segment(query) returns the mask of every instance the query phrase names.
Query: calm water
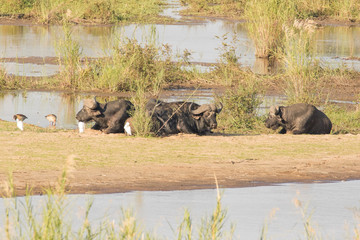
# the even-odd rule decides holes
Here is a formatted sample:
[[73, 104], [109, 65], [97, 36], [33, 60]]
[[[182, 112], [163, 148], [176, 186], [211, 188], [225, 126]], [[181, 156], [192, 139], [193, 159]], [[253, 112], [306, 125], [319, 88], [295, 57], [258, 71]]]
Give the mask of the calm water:
[[[132, 25], [109, 27], [98, 27], [74, 26], [72, 36], [81, 46], [84, 57], [98, 57], [107, 56], [111, 51], [111, 41], [120, 36], [138, 39], [142, 43], [149, 38], [152, 29], [156, 30], [158, 44], [168, 44], [172, 49], [174, 53], [182, 53], [185, 49], [192, 53], [190, 60], [195, 62], [214, 63], [218, 62], [224, 35], [228, 37], [227, 43], [231, 43], [232, 36], [237, 36], [237, 52], [240, 57], [240, 63], [244, 66], [250, 67], [254, 72], [267, 73], [267, 67], [264, 60], [255, 59], [254, 52], [254, 46], [248, 36], [245, 23], [222, 20], [206, 20], [205, 22], [184, 24], [165, 25], [161, 24], [153, 25]], [[62, 38], [62, 26], [22, 26], [0, 25], [0, 57], [6, 58], [13, 57], [56, 57], [56, 41]], [[325, 26], [316, 30], [315, 34], [316, 56], [328, 65], [336, 67], [341, 65], [360, 70], [360, 61], [350, 60], [344, 60], [349, 57], [360, 57], [360, 41], [356, 40], [360, 38], [360, 27]], [[1, 63], [9, 73], [17, 75], [36, 76], [52, 75], [58, 71], [58, 66], [15, 63]], [[167, 9], [164, 14], [170, 15], [175, 18], [181, 17], [177, 13], [178, 7]]]
[[[169, 44], [175, 53], [187, 50], [192, 53], [191, 61], [197, 62], [216, 63], [220, 53], [218, 49], [222, 46], [223, 36], [227, 36], [229, 43], [234, 35], [237, 39], [238, 53], [240, 57], [240, 63], [244, 66], [250, 67], [256, 72], [267, 73], [267, 63], [254, 57], [254, 48], [245, 28], [245, 23], [220, 20], [204, 20], [204, 22], [168, 25], [131, 25], [111, 27], [95, 27], [75, 26], [72, 33], [73, 38], [81, 44], [83, 56], [92, 57], [98, 57], [107, 56], [111, 50], [111, 41], [120, 36], [134, 37], [140, 41], [146, 41], [150, 34], [152, 28], [156, 29], [156, 35], [159, 44]], [[44, 117], [46, 114], [53, 113], [58, 115], [59, 119], [58, 128], [76, 128], [75, 114], [81, 108], [84, 95], [72, 95], [56, 92], [36, 92], [0, 92], [0, 118], [11, 122], [13, 113], [22, 113], [30, 117], [25, 122], [44, 127], [48, 124]], [[0, 57], [6, 58], [43, 57], [57, 57], [55, 42], [62, 37], [62, 28], [58, 26], [22, 26], [0, 25]], [[346, 65], [351, 68], [360, 69], [360, 61], [343, 60], [347, 57], [360, 57], [360, 32], [360, 27], [345, 27], [328, 26], [316, 29], [315, 40], [317, 55], [321, 60], [332, 66]], [[0, 65], [4, 67], [8, 73], [24, 76], [42, 76], [53, 75], [59, 71], [59, 66], [50, 64], [33, 64], [17, 62], [0, 62]], [[212, 90], [205, 90], [189, 99], [201, 104], [211, 102], [213, 98]], [[171, 0], [172, 7], [164, 11], [164, 15], [178, 19], [182, 18], [177, 14], [181, 7], [176, 0]], [[186, 100], [190, 94], [180, 91], [173, 95], [162, 99], [167, 101]], [[260, 114], [264, 113], [269, 104], [276, 102], [282, 96], [278, 96], [267, 100], [260, 108]]]
[[[60, 92], [36, 91], [8, 91], [4, 92], [0, 92], [0, 119], [15, 122], [12, 118], [14, 114], [21, 113], [29, 117], [24, 122], [42, 127], [48, 127], [49, 123], [45, 118], [46, 115], [51, 113], [57, 115], [57, 128], [69, 129], [73, 129], [77, 128], [77, 120], [75, 119], [76, 113], [83, 107], [83, 99], [88, 98], [93, 98], [95, 95], [77, 94], [72, 94]], [[168, 102], [175, 101], [193, 101], [199, 104], [204, 104], [211, 103], [214, 99], [214, 93], [212, 89], [199, 89], [194, 93], [193, 91], [185, 89], [178, 89], [171, 91], [173, 92], [171, 96], [161, 95], [160, 99]], [[265, 114], [269, 106], [280, 102], [285, 98], [280, 96], [274, 96], [270, 97], [266, 97], [263, 104], [259, 107], [259, 114]], [[116, 99], [113, 97], [104, 97], [109, 101]], [[97, 100], [103, 102], [106, 100]]]
[[[229, 230], [230, 223], [236, 225], [234, 239], [244, 239], [248, 240], [259, 239], [263, 225], [267, 222], [268, 230], [267, 237], [275, 240], [284, 239], [306, 239], [300, 209], [296, 208], [293, 200], [298, 199], [304, 206], [308, 204], [307, 211], [311, 216], [311, 226], [315, 228], [316, 233], [321, 234], [322, 239], [352, 239], [354, 227], [360, 222], [354, 219], [354, 214], [360, 212], [355, 209], [360, 207], [360, 198], [358, 194], [360, 187], [360, 181], [349, 181], [346, 182], [303, 184], [288, 183], [282, 185], [227, 189], [222, 189], [222, 205], [227, 211], [227, 218], [224, 230]], [[160, 239], [176, 239], [174, 232], [182, 221], [185, 209], [189, 210], [193, 223], [195, 233], [197, 232], [202, 219], [210, 216], [216, 205], [216, 190], [209, 190], [136, 192], [118, 194], [96, 195], [69, 195], [68, 199], [70, 203], [68, 209], [67, 216], [73, 227], [79, 227], [83, 220], [87, 203], [90, 199], [94, 201], [89, 217], [94, 227], [106, 219], [111, 222], [119, 223], [122, 208], [134, 210], [135, 215], [140, 225], [145, 231], [153, 233]], [[46, 197], [33, 196], [34, 210], [41, 212]], [[4, 200], [0, 198], [0, 211], [3, 212]], [[0, 221], [4, 221], [3, 214]], [[270, 216], [275, 210], [275, 215]], [[24, 198], [18, 198], [21, 202]]]

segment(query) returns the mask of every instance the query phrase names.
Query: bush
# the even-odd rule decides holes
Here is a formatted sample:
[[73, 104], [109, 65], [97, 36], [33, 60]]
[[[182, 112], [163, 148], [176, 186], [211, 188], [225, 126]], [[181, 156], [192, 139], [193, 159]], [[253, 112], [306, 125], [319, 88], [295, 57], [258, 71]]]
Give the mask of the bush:
[[333, 127], [332, 128], [332, 133], [337, 134], [343, 134], [347, 133], [358, 134], [360, 133], [360, 113], [359, 109], [353, 110], [349, 110], [334, 104], [328, 104], [325, 108], [324, 110], [325, 114], [329, 117], [332, 122]]
[[259, 96], [262, 92], [261, 86], [255, 76], [250, 76], [245, 80], [237, 84], [233, 87], [227, 90], [223, 96], [218, 97], [218, 101], [222, 102], [223, 106], [222, 114], [219, 114], [218, 119], [219, 125], [225, 129], [246, 131], [254, 129], [256, 121], [259, 121], [259, 117], [257, 115], [257, 109], [260, 105], [262, 101]]

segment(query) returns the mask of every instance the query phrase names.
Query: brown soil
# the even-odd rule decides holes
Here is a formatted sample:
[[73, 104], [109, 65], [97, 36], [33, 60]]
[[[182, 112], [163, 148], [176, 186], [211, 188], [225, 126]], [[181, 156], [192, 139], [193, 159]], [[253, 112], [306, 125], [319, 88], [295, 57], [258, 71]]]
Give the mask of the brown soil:
[[[177, 190], [215, 188], [215, 175], [221, 188], [245, 187], [290, 182], [315, 182], [360, 179], [360, 135], [303, 135], [299, 136], [274, 134], [249, 136], [216, 134], [212, 136], [180, 135], [153, 139], [126, 137], [122, 134], [105, 135], [97, 131], [87, 129], [85, 133], [80, 135], [75, 131], [39, 133], [33, 132], [0, 132], [0, 140], [5, 141], [0, 148], [2, 154], [0, 179], [3, 183], [7, 178], [7, 171], [14, 169], [13, 174], [14, 184], [18, 195], [25, 194], [26, 186], [33, 187], [33, 194], [41, 194], [44, 188], [55, 187], [62, 172], [63, 165], [68, 165], [69, 193], [108, 193], [153, 190]], [[42, 165], [40, 169], [36, 165]]]

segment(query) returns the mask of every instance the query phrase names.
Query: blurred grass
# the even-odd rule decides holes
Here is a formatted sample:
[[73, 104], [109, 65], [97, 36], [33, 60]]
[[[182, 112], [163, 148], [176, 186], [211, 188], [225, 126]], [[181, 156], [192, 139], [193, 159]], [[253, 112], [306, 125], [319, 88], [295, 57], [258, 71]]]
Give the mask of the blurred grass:
[[51, 0], [0, 0], [0, 14], [17, 17], [29, 18], [41, 23], [59, 23], [65, 21], [83, 24], [109, 24], [127, 22], [154, 22], [160, 19], [164, 21], [165, 17], [160, 17], [159, 14], [162, 10], [165, 1], [157, 0], [142, 0], [140, 5], [137, 0], [124, 0], [120, 1], [112, 0]]

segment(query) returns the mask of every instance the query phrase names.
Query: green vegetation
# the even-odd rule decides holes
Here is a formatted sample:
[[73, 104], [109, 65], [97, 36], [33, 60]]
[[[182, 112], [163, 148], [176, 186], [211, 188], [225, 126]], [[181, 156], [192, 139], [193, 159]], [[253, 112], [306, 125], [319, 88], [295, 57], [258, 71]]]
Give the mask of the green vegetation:
[[225, 17], [238, 18], [242, 17], [244, 10], [244, 4], [247, 2], [243, 0], [209, 0], [211, 1], [203, 0], [181, 0], [180, 2], [184, 5], [188, 5], [187, 9], [183, 10], [183, 14], [202, 15], [211, 15]]
[[94, 87], [102, 89], [107, 89], [111, 91], [135, 91], [140, 81], [144, 90], [149, 91], [152, 95], [156, 95], [165, 84], [178, 83], [184, 81], [187, 77], [187, 72], [181, 68], [183, 63], [181, 59], [175, 60], [171, 48], [166, 45], [159, 46], [156, 41], [156, 33], [153, 28], [144, 43], [140, 43], [135, 39], [123, 38], [120, 36], [116, 37], [115, 42], [112, 47], [113, 51], [107, 59], [98, 61], [95, 65], [96, 73], [93, 77]]
[[82, 67], [80, 62], [81, 58], [82, 51], [79, 43], [72, 39], [72, 30], [70, 25], [66, 22], [64, 22], [63, 27], [64, 34], [64, 38], [57, 41], [56, 44], [59, 65], [61, 69], [60, 73], [58, 76], [59, 81], [64, 88], [68, 88], [77, 89], [82, 86], [85, 79], [86, 71]]
[[[66, 189], [68, 181], [67, 174], [74, 159], [70, 156], [64, 170], [55, 187], [44, 189], [45, 199], [41, 212], [35, 209], [31, 196], [31, 189], [28, 189], [24, 200], [16, 198], [15, 188], [11, 173], [8, 181], [5, 186], [4, 192], [6, 217], [4, 225], [6, 240], [17, 239], [87, 239], [145, 239], [149, 240], [158, 238], [152, 236], [152, 234], [144, 231], [140, 228], [132, 211], [130, 210], [122, 209], [122, 215], [118, 224], [104, 220], [99, 226], [95, 226], [89, 222], [89, 216], [93, 202], [90, 200], [87, 204], [84, 218], [79, 220], [80, 225], [79, 229], [74, 229], [71, 224], [72, 219], [66, 218], [66, 213], [71, 206], [70, 202], [67, 198], [67, 191]], [[198, 235], [198, 239], [209, 240], [224, 239], [225, 235], [228, 239], [232, 239], [232, 231], [228, 232], [224, 231], [224, 224], [227, 217], [227, 211], [221, 206], [221, 196], [218, 192], [216, 208], [211, 216], [203, 218], [197, 234], [194, 227], [193, 229], [189, 211], [185, 211], [185, 216], [178, 230], [178, 239], [191, 239], [194, 235]]]
[[245, 16], [248, 21], [247, 26], [250, 38], [253, 40], [256, 49], [255, 55], [260, 58], [267, 58], [275, 55], [273, 54], [283, 47], [284, 39], [284, 32], [283, 28], [293, 21], [295, 17], [295, 8], [293, 2], [289, 0], [253, 0], [247, 2], [245, 9]]
[[285, 38], [283, 50], [279, 52], [279, 57], [281, 60], [285, 69], [284, 71], [285, 83], [284, 92], [288, 99], [288, 104], [303, 102], [318, 105], [321, 101], [323, 97], [322, 92], [323, 85], [322, 82], [323, 71], [318, 61], [315, 60], [314, 51], [314, 44], [311, 44], [312, 40], [312, 30], [300, 29], [293, 27], [285, 28]]
[[[296, 10], [296, 18], [302, 19], [313, 18], [329, 18], [338, 20], [357, 21], [360, 19], [360, 2], [356, 0], [324, 0], [320, 1], [304, 0], [295, 1], [289, 0], [288, 3], [294, 5]], [[184, 12], [184, 14], [203, 15], [208, 15], [233, 18], [238, 19], [247, 19], [246, 16], [247, 12], [246, 5], [248, 3], [252, 5], [262, 5], [265, 1], [253, 0], [249, 1], [239, 0], [213, 0], [209, 1], [205, 0], [181, 0], [181, 3], [189, 7]], [[278, 1], [279, 3], [284, 1]]]
[[[283, 71], [273, 75], [257, 75], [242, 67], [238, 62], [237, 47], [239, 43], [235, 36], [231, 39], [226, 35], [222, 36], [218, 63], [210, 70], [206, 72], [199, 72], [194, 68], [189, 68], [189, 59], [190, 55], [187, 51], [175, 57], [169, 46], [156, 44], [156, 33], [153, 28], [142, 44], [135, 39], [125, 38], [118, 35], [112, 42], [112, 51], [107, 58], [91, 60], [81, 58], [82, 49], [72, 37], [72, 26], [66, 22], [63, 25], [64, 35], [56, 43], [59, 63], [61, 67], [60, 73], [56, 77], [31, 78], [8, 76], [4, 71], [0, 71], [0, 89], [57, 88], [86, 91], [100, 90], [110, 92], [130, 92], [132, 96], [131, 100], [138, 111], [131, 113], [133, 117], [133, 127], [138, 136], [149, 136], [152, 128], [150, 119], [145, 110], [145, 105], [149, 97], [157, 98], [164, 88], [181, 85], [198, 87], [211, 85], [225, 87], [221, 95], [215, 97], [217, 102], [223, 102], [223, 110], [218, 117], [218, 126], [220, 131], [242, 133], [269, 133], [263, 126], [264, 116], [259, 116], [256, 110], [261, 103], [262, 95], [266, 92], [268, 87], [274, 85], [287, 96], [287, 104], [302, 102], [312, 103], [317, 106], [323, 105], [325, 93], [331, 93], [331, 88], [341, 85], [348, 86], [355, 85], [360, 74], [353, 71], [339, 69], [328, 69], [315, 60], [312, 42], [312, 29], [304, 29], [292, 26], [283, 29], [284, 33], [284, 40], [281, 50], [274, 52], [284, 67]], [[345, 121], [341, 117], [344, 110], [332, 108], [335, 122], [334, 133], [349, 132], [359, 132], [356, 118], [357, 114], [347, 110], [348, 115], [354, 115]]]
[[360, 130], [360, 112], [357, 108], [357, 110], [349, 110], [343, 107], [341, 107], [337, 105], [332, 104], [328, 104], [325, 108], [325, 111], [324, 111], [331, 120], [333, 125], [332, 132], [332, 133], [337, 134], [345, 134], [347, 133], [358, 134], [360, 133], [359, 128]]
[[[138, 222], [132, 209], [121, 209], [121, 215], [117, 221], [109, 221], [105, 215], [99, 224], [91, 222], [89, 217], [92, 211], [93, 200], [89, 199], [86, 206], [84, 215], [77, 215], [76, 224], [74, 227], [73, 219], [68, 216], [69, 210], [74, 207], [71, 202], [67, 197], [68, 172], [72, 166], [73, 158], [69, 157], [61, 176], [54, 187], [44, 189], [43, 201], [34, 205], [31, 189], [27, 189], [27, 192], [24, 198], [17, 198], [11, 172], [8, 181], [4, 183], [3, 193], [5, 212], [5, 221], [2, 227], [4, 230], [3, 235], [7, 240], [18, 239], [30, 239], [34, 240], [43, 239], [61, 239], [65, 240], [70, 239], [91, 239], [95, 240], [105, 239], [118, 240], [116, 239], [151, 240], [161, 239], [150, 232], [144, 231]], [[203, 217], [199, 226], [194, 226], [190, 211], [185, 210], [183, 219], [177, 228], [174, 232], [178, 240], [187, 239], [212, 240], [233, 239], [234, 230], [236, 230], [235, 225], [230, 224], [230, 229], [226, 230], [225, 224], [229, 217], [227, 211], [222, 204], [222, 195], [217, 184], [217, 191], [216, 205], [211, 215]], [[309, 211], [309, 203], [304, 204], [297, 196], [293, 201], [294, 205], [298, 209], [303, 221], [304, 233], [304, 239], [309, 240], [323, 239], [321, 232], [317, 228], [317, 224], [312, 220], [313, 211]], [[269, 222], [265, 220], [264, 225], [259, 237], [261, 240], [271, 239], [268, 235]], [[358, 223], [353, 228], [354, 239], [358, 239], [359, 235]], [[358, 220], [358, 209], [355, 208], [354, 213], [356, 223]], [[273, 218], [277, 209], [273, 209], [269, 217]], [[74, 214], [70, 212], [70, 216]]]
[[0, 0], [0, 14], [5, 15], [10, 15], [27, 18], [31, 18], [40, 23], [57, 23], [65, 21], [84, 24], [102, 24], [126, 22], [150, 22], [159, 21], [159, 12], [161, 12], [164, 2], [160, 0], [143, 0], [140, 5], [139, 2], [135, 0], [118, 1], [114, 0], [50, 0]]
[[256, 126], [261, 121], [261, 117], [257, 116], [257, 109], [261, 103], [261, 91], [259, 79], [255, 78], [255, 76], [250, 74], [248, 78], [246, 78], [242, 81], [240, 81], [232, 87], [225, 91], [223, 95], [218, 97], [218, 101], [222, 103], [224, 107], [221, 113], [217, 118], [219, 126], [227, 132], [250, 132], [255, 130]]

